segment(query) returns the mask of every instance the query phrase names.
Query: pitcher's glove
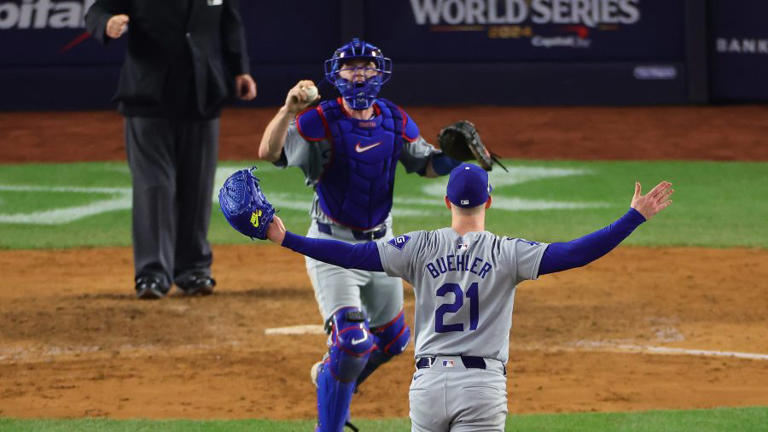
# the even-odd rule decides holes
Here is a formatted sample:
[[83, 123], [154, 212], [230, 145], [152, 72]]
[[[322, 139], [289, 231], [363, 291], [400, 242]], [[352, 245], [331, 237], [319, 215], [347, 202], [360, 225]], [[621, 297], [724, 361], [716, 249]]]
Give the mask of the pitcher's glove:
[[266, 239], [266, 234], [275, 212], [274, 208], [264, 195], [259, 185], [259, 179], [253, 176], [252, 172], [256, 167], [249, 169], [243, 169], [236, 172], [227, 179], [219, 192], [219, 201], [221, 209], [231, 226], [241, 233], [251, 238]]
[[463, 120], [444, 127], [438, 134], [438, 142], [441, 149], [447, 156], [460, 161], [476, 160], [481, 167], [487, 171], [491, 171], [494, 162], [500, 166], [506, 171], [508, 171], [506, 167], [499, 161], [498, 156], [487, 150], [480, 137], [474, 124], [465, 120]]

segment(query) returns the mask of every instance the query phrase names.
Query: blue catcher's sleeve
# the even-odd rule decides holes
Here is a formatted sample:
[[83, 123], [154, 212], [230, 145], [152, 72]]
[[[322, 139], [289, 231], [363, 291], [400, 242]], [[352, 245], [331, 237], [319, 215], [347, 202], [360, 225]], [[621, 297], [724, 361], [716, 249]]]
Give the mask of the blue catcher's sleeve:
[[[429, 160], [431, 160], [434, 171], [440, 176], [449, 174], [452, 169], [461, 164], [461, 161], [454, 160], [441, 152], [432, 148], [428, 155]], [[417, 141], [420, 137], [420, 131], [417, 124], [405, 111], [398, 107], [403, 118], [403, 137], [407, 143], [411, 143], [415, 146], [418, 145]], [[424, 161], [419, 169], [413, 170], [423, 176], [426, 172], [426, 167], [429, 161]], [[425, 145], [429, 145], [422, 139]]]
[[409, 142], [412, 142], [419, 138], [420, 134], [420, 131], [416, 123], [410, 117], [406, 112], [398, 107], [402, 116], [404, 120], [403, 134], [403, 138]]
[[541, 260], [538, 274], [542, 275], [566, 270], [583, 266], [607, 254], [633, 232], [646, 219], [636, 210], [632, 207], [628, 212], [611, 224], [597, 231], [577, 239], [564, 243], [552, 243], [548, 245]]
[[298, 114], [296, 118], [296, 125], [299, 133], [306, 141], [320, 141], [325, 139], [328, 135], [322, 110], [319, 106], [309, 108]]
[[282, 245], [303, 255], [331, 264], [350, 269], [355, 269], [371, 271], [383, 271], [382, 265], [378, 249], [375, 242], [352, 244], [334, 240], [309, 238], [291, 233], [287, 230]]
[[455, 167], [459, 166], [462, 162], [454, 159], [448, 156], [443, 153], [437, 153], [432, 156], [432, 167], [435, 173], [441, 176], [449, 174]]

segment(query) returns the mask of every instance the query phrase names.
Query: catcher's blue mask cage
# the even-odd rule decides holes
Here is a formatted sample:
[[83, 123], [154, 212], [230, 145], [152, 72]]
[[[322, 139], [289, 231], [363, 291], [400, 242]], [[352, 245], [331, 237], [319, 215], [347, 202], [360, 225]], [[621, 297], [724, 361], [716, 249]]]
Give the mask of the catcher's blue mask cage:
[[[373, 103], [380, 90], [382, 85], [390, 79], [392, 71], [392, 61], [384, 56], [379, 48], [357, 38], [336, 50], [331, 58], [325, 61], [324, 67], [326, 80], [334, 85], [353, 110], [361, 110], [369, 108]], [[339, 73], [345, 62], [358, 59], [367, 60], [374, 64], [375, 76], [369, 77], [363, 81], [355, 82], [342, 78]]]

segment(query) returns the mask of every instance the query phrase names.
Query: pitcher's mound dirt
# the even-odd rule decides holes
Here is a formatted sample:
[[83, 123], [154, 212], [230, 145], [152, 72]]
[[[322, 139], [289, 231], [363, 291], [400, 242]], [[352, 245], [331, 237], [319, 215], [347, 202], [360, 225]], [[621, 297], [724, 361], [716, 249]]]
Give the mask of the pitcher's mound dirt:
[[[205, 298], [187, 298], [174, 294], [158, 302], [136, 301], [132, 295], [131, 252], [126, 248], [55, 251], [0, 251], [0, 261], [17, 271], [6, 277], [0, 297], [0, 415], [16, 417], [70, 417], [89, 416], [169, 418], [310, 418], [315, 415], [314, 388], [309, 379], [309, 368], [323, 355], [325, 338], [321, 335], [267, 336], [266, 328], [322, 323], [300, 257], [280, 247], [254, 246], [215, 247], [215, 274], [221, 282], [215, 295]], [[768, 295], [754, 281], [768, 280], [768, 251], [740, 249], [724, 250], [623, 247], [588, 267], [521, 284], [516, 298], [508, 384], [511, 413], [578, 411], [614, 411], [671, 408], [768, 405], [768, 361], [694, 355], [657, 355], [614, 351], [623, 344], [768, 354]], [[412, 370], [412, 348], [371, 377], [353, 403], [354, 417], [407, 417], [407, 392]], [[406, 287], [406, 314], [410, 324], [413, 316], [412, 290]], [[41, 273], [40, 263], [51, 264]]]

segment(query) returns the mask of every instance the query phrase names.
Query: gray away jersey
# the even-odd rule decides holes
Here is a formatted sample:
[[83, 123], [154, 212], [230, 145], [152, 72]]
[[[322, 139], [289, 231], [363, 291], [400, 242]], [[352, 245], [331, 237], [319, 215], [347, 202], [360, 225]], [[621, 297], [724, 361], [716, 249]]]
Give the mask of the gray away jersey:
[[387, 240], [378, 241], [377, 245], [384, 271], [389, 275], [401, 277], [413, 286], [416, 300], [414, 325], [415, 329], [415, 357], [435, 355], [465, 355], [497, 359], [505, 363], [508, 359], [509, 343], [515, 288], [520, 281], [537, 278], [539, 265], [547, 244], [532, 242], [517, 238], [501, 237], [489, 232], [471, 232], [461, 236], [450, 227], [433, 231], [415, 231]]

